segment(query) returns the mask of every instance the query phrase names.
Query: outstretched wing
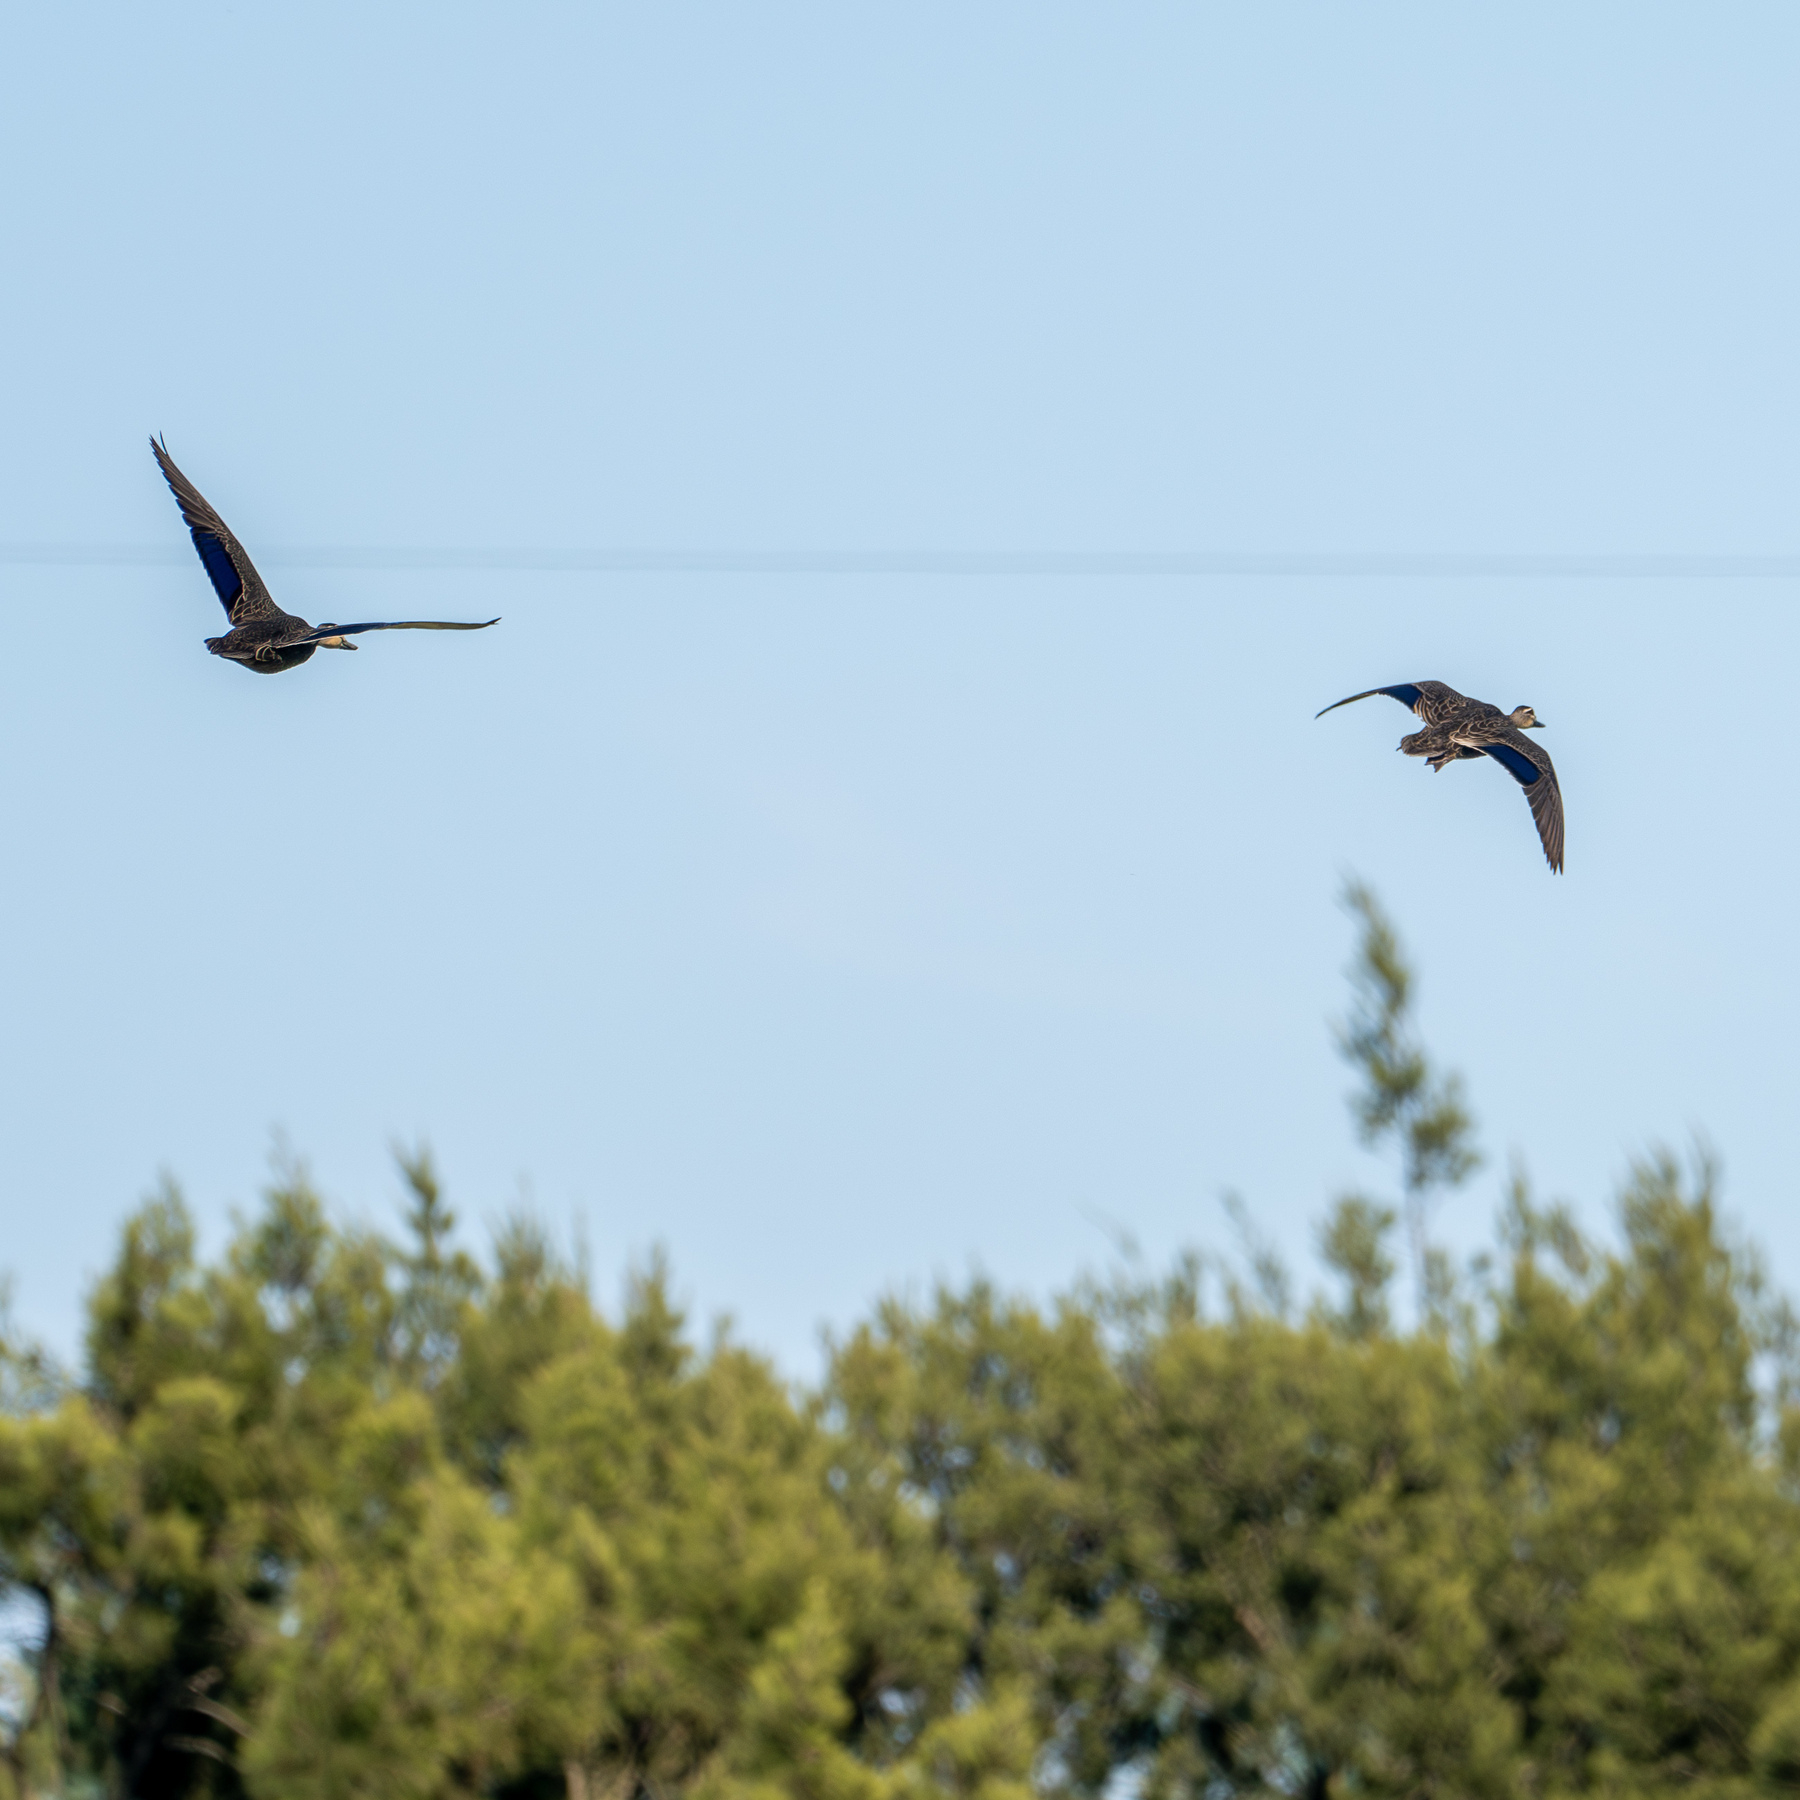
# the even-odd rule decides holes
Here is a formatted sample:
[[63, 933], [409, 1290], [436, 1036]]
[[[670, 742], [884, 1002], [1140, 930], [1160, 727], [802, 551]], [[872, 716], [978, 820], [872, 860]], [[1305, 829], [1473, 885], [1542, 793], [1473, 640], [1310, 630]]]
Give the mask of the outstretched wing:
[[500, 621], [496, 619], [479, 622], [408, 621], [354, 623], [350, 624], [321, 624], [303, 636], [293, 639], [294, 643], [316, 642], [329, 637], [354, 635], [369, 632], [395, 629], [468, 630], [485, 629]]
[[1480, 748], [1501, 764], [1524, 789], [1550, 868], [1561, 873], [1564, 859], [1564, 816], [1558, 781], [1549, 754], [1520, 730], [1509, 726], [1495, 734], [1495, 741], [1482, 744]]
[[214, 509], [175, 464], [160, 441], [152, 437], [151, 446], [159, 466], [178, 503], [201, 560], [232, 625], [260, 619], [275, 619], [287, 617], [273, 600], [246, 552]]
[[1381, 687], [1350, 696], [1323, 709], [1315, 717], [1357, 700], [1379, 694], [1395, 698], [1430, 725], [1438, 725], [1473, 706], [1479, 706], [1446, 684], [1431, 679], [1415, 683], [1405, 683]]
[[1397, 684], [1365, 691], [1345, 698], [1321, 710], [1315, 717], [1322, 717], [1325, 713], [1364, 698], [1380, 695], [1385, 695], [1396, 699], [1413, 711], [1417, 712], [1422, 692], [1419, 684]]

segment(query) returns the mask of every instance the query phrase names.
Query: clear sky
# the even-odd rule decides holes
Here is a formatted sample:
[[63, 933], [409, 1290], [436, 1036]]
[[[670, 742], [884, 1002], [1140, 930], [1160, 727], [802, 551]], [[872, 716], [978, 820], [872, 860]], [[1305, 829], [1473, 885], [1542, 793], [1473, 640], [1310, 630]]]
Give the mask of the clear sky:
[[[1147, 1249], [1228, 1242], [1224, 1187], [1302, 1264], [1330, 1195], [1379, 1175], [1351, 1140], [1329, 1036], [1351, 933], [1333, 898], [1351, 868], [1385, 897], [1420, 967], [1425, 1032], [1468, 1081], [1491, 1166], [1441, 1226], [1464, 1249], [1486, 1237], [1509, 1153], [1598, 1225], [1630, 1155], [1703, 1132], [1723, 1155], [1731, 1209], [1800, 1288], [1794, 1140], [1800, 843], [1789, 770], [1800, 625], [1795, 579], [655, 572], [418, 566], [454, 552], [1800, 554], [1800, 14], [1789, 6], [859, 6], [335, 5], [87, 6], [22, 11], [0, 62], [0, 361], [7, 428], [0, 450], [0, 1252], [22, 1321], [66, 1350], [122, 1215], [169, 1170], [218, 1245], [284, 1132], [345, 1218], [398, 1221], [391, 1142], [429, 1140], [473, 1235], [524, 1196], [565, 1236], [581, 1221], [603, 1293], [659, 1242], [687, 1299], [805, 1373], [820, 1324], [851, 1321], [882, 1291], [976, 1268], [1041, 1293], [1108, 1257], [1109, 1224]], [[288, 608], [318, 618], [505, 615], [481, 637], [393, 636], [260, 680], [205, 655], [222, 617], [144, 445], [153, 428], [237, 531]], [[1542, 715], [1568, 800], [1568, 874], [1546, 873], [1519, 790], [1486, 762], [1434, 776], [1392, 753], [1410, 719], [1387, 700], [1311, 718], [1356, 687], [1427, 676]], [[32, 561], [31, 545], [123, 558]]]

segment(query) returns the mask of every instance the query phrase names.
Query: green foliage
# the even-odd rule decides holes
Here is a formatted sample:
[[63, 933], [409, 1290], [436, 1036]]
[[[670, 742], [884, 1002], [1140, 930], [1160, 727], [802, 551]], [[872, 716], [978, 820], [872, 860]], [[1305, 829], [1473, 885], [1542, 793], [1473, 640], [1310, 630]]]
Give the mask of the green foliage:
[[[459, 1248], [438, 1175], [423, 1151], [400, 1159], [411, 1208], [402, 1245], [334, 1225], [299, 1167], [282, 1163], [260, 1209], [209, 1262], [171, 1185], [134, 1214], [90, 1299], [86, 1369], [65, 1377], [0, 1320], [0, 1598], [33, 1627], [0, 1667], [0, 1800], [63, 1795], [675, 1800], [1005, 1800], [1254, 1796], [1747, 1796], [1800, 1789], [1800, 1425], [1793, 1316], [1719, 1224], [1713, 1167], [1651, 1156], [1628, 1173], [1615, 1243], [1593, 1243], [1514, 1174], [1500, 1223], [1501, 1265], [1453, 1290], [1424, 1245], [1420, 1326], [1398, 1332], [1387, 1307], [1399, 1207], [1357, 1195], [1339, 1201], [1320, 1238], [1342, 1293], [1297, 1310], [1289, 1275], [1236, 1210], [1256, 1282], [1209, 1310], [1209, 1259], [1031, 1304], [976, 1281], [917, 1306], [890, 1301], [835, 1346], [819, 1392], [799, 1395], [724, 1334], [699, 1347], [656, 1263], [610, 1317], [531, 1220], [506, 1223], [486, 1273]], [[1361, 1073], [1358, 1128], [1397, 1149], [1407, 1223], [1474, 1167], [1467, 1111], [1412, 1034], [1410, 972], [1374, 900], [1351, 893], [1363, 929], [1344, 1047]]]
[[496, 1514], [488, 1496], [444, 1463], [430, 1411], [418, 1395], [401, 1395], [360, 1422], [346, 1454], [346, 1476], [329, 1503], [311, 1508], [304, 1520], [304, 1568], [274, 1633], [262, 1632], [255, 1659], [257, 1683], [267, 1696], [246, 1747], [245, 1769], [254, 1791], [335, 1800], [339, 1797], [479, 1792], [552, 1746], [578, 1738], [593, 1661], [574, 1571], [526, 1544], [510, 1519]]
[[1448, 1292], [1442, 1264], [1433, 1260], [1426, 1233], [1430, 1209], [1443, 1192], [1461, 1186], [1480, 1164], [1459, 1076], [1435, 1072], [1411, 1025], [1412, 976], [1393, 927], [1371, 891], [1361, 882], [1349, 881], [1342, 902], [1361, 926], [1356, 956], [1349, 970], [1353, 999], [1348, 1019], [1337, 1029], [1340, 1052], [1362, 1075], [1362, 1088], [1350, 1099], [1354, 1120], [1366, 1145], [1392, 1144], [1398, 1152], [1405, 1213], [1414, 1266], [1415, 1292], [1420, 1317], [1441, 1317]]
[[444, 1200], [429, 1149], [421, 1148], [412, 1153], [396, 1150], [396, 1160], [414, 1201], [406, 1220], [414, 1242], [411, 1250], [399, 1259], [405, 1278], [400, 1290], [396, 1321], [396, 1347], [401, 1360], [414, 1380], [433, 1385], [454, 1365], [469, 1304], [482, 1285], [479, 1270], [466, 1252], [445, 1250], [457, 1220]]
[[1325, 1263], [1344, 1278], [1347, 1288], [1346, 1304], [1337, 1317], [1341, 1329], [1352, 1338], [1363, 1339], [1385, 1332], [1390, 1325], [1386, 1293], [1395, 1268], [1385, 1244], [1397, 1217], [1393, 1210], [1359, 1195], [1341, 1196], [1320, 1236], [1320, 1253]]

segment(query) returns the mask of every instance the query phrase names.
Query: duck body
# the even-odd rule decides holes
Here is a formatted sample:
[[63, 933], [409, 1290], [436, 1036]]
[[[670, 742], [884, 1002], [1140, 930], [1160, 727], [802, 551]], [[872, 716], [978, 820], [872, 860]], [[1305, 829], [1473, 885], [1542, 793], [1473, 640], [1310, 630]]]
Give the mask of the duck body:
[[1560, 788], [1551, 759], [1540, 745], [1525, 735], [1527, 731], [1542, 728], [1532, 708], [1521, 705], [1508, 714], [1489, 702], [1471, 698], [1438, 681], [1421, 681], [1367, 690], [1323, 708], [1320, 714], [1377, 694], [1397, 699], [1424, 721], [1424, 729], [1404, 736], [1398, 747], [1406, 755], [1423, 758], [1436, 773], [1452, 762], [1486, 756], [1500, 763], [1524, 790], [1550, 869], [1560, 874], [1564, 860], [1564, 819]]
[[274, 618], [258, 618], [237, 626], [221, 636], [205, 638], [205, 645], [212, 654], [227, 659], [252, 672], [270, 674], [283, 672], [307, 662], [319, 646], [316, 642], [292, 643], [292, 638], [309, 632], [311, 628], [304, 620], [284, 613]]
[[244, 548], [213, 507], [171, 459], [159, 439], [150, 442], [159, 467], [178, 504], [202, 564], [227, 615], [229, 630], [223, 635], [204, 639], [208, 651], [254, 673], [279, 674], [308, 662], [318, 648], [357, 650], [349, 638], [363, 633], [396, 630], [468, 631], [485, 629], [497, 622], [382, 621], [314, 626], [278, 606]]

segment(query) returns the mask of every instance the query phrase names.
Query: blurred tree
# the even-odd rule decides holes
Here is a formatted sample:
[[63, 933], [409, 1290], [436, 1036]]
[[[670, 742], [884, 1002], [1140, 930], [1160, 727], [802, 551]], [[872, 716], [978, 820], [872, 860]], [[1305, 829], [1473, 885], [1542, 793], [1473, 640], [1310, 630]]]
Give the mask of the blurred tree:
[[1653, 1156], [1629, 1173], [1616, 1246], [1596, 1245], [1515, 1175], [1500, 1229], [1505, 1261], [1448, 1309], [1423, 1233], [1427, 1204], [1474, 1167], [1467, 1112], [1411, 1034], [1407, 964], [1372, 896], [1351, 891], [1363, 927], [1343, 1048], [1364, 1075], [1355, 1116], [1371, 1142], [1396, 1144], [1423, 1305], [1413, 1330], [1397, 1331], [1388, 1307], [1396, 1208], [1358, 1195], [1340, 1200], [1320, 1238], [1344, 1294], [1297, 1309], [1288, 1276], [1239, 1213], [1255, 1283], [1196, 1256], [1157, 1281], [1134, 1271], [1037, 1307], [975, 1281], [913, 1307], [892, 1300], [834, 1347], [820, 1391], [799, 1396], [723, 1332], [697, 1346], [656, 1263], [610, 1319], [532, 1221], [507, 1222], [486, 1276], [463, 1251], [429, 1156], [400, 1158], [411, 1207], [403, 1245], [336, 1228], [291, 1162], [210, 1264], [172, 1186], [134, 1213], [90, 1298], [86, 1370], [66, 1378], [0, 1321], [0, 1608], [22, 1622], [0, 1671], [0, 1798], [491, 1796], [495, 1800], [1055, 1800], [1600, 1795], [1736, 1800], [1800, 1788], [1800, 1418], [1793, 1314], [1718, 1224], [1713, 1167]]
[[331, 1231], [302, 1169], [284, 1165], [266, 1196], [261, 1218], [240, 1227], [219, 1265], [203, 1270], [195, 1260], [191, 1225], [178, 1195], [168, 1189], [127, 1224], [119, 1260], [95, 1290], [90, 1333], [91, 1393], [119, 1435], [132, 1471], [116, 1563], [81, 1593], [82, 1698], [92, 1721], [90, 1737], [113, 1784], [131, 1795], [239, 1792], [237, 1754], [258, 1694], [252, 1654], [260, 1621], [290, 1592], [303, 1548], [300, 1508], [328, 1485], [352, 1422], [378, 1401], [388, 1378], [395, 1313], [387, 1248], [370, 1238]]
[[406, 1219], [414, 1245], [397, 1260], [404, 1275], [394, 1323], [396, 1350], [408, 1376], [415, 1382], [434, 1387], [455, 1366], [461, 1334], [482, 1284], [480, 1270], [465, 1252], [446, 1249], [457, 1219], [442, 1197], [441, 1187], [429, 1149], [422, 1146], [411, 1152], [396, 1148], [394, 1156], [414, 1201]]
[[253, 1792], [296, 1797], [419, 1796], [482, 1792], [580, 1736], [593, 1660], [572, 1569], [522, 1544], [517, 1527], [443, 1460], [432, 1410], [424, 1395], [407, 1392], [363, 1413], [346, 1443], [330, 1496], [306, 1509], [303, 1566], [286, 1612], [262, 1639], [258, 1672], [266, 1697], [248, 1739], [244, 1763]]
[[1357, 951], [1349, 972], [1353, 997], [1348, 1018], [1338, 1029], [1339, 1051], [1362, 1075], [1362, 1087], [1351, 1099], [1352, 1113], [1365, 1144], [1393, 1143], [1399, 1154], [1404, 1214], [1413, 1263], [1416, 1315], [1420, 1320], [1443, 1315], [1450, 1288], [1448, 1264], [1428, 1244], [1429, 1212], [1444, 1192], [1461, 1185], [1480, 1163], [1459, 1076], [1436, 1074], [1410, 1023], [1412, 976], [1391, 923], [1368, 886], [1352, 879], [1344, 888], [1343, 905], [1361, 925]]
[[1474, 1399], [1499, 1522], [1477, 1593], [1531, 1765], [1545, 1791], [1748, 1793], [1786, 1764], [1781, 1710], [1800, 1655], [1796, 1494], [1765, 1449], [1751, 1374], [1783, 1323], [1764, 1304], [1759, 1269], [1720, 1239], [1710, 1165], [1702, 1160], [1690, 1189], [1673, 1160], [1661, 1156], [1636, 1167], [1622, 1197], [1623, 1252], [1603, 1256], [1560, 1211], [1537, 1212], [1516, 1188], [1507, 1233], [1514, 1259], [1490, 1353], [1475, 1372]]
[[585, 1792], [671, 1791], [697, 1780], [709, 1790], [763, 1783], [780, 1746], [808, 1745], [817, 1792], [873, 1792], [872, 1774], [900, 1757], [926, 1717], [951, 1705], [965, 1619], [962, 1586], [892, 1493], [865, 1491], [854, 1505], [840, 1499], [850, 1479], [818, 1424], [796, 1407], [764, 1362], [722, 1341], [701, 1359], [687, 1346], [658, 1267], [638, 1281], [618, 1330], [591, 1329], [582, 1345], [538, 1369], [526, 1387], [523, 1437], [507, 1464], [524, 1536], [577, 1573], [600, 1666], [580, 1741], [564, 1748]]
[[1395, 1211], [1358, 1195], [1341, 1196], [1320, 1236], [1320, 1252], [1325, 1263], [1343, 1277], [1347, 1288], [1346, 1303], [1334, 1320], [1349, 1337], [1360, 1340], [1386, 1333], [1390, 1325], [1387, 1292], [1395, 1267], [1385, 1245], [1396, 1219]]
[[10, 1799], [59, 1789], [72, 1767], [71, 1725], [65, 1676], [71, 1657], [79, 1665], [85, 1638], [72, 1602], [83, 1586], [108, 1577], [117, 1559], [117, 1541], [129, 1478], [122, 1447], [83, 1399], [70, 1398], [52, 1413], [0, 1416], [0, 1600], [22, 1628], [9, 1673], [14, 1678], [0, 1724], [0, 1793]]

